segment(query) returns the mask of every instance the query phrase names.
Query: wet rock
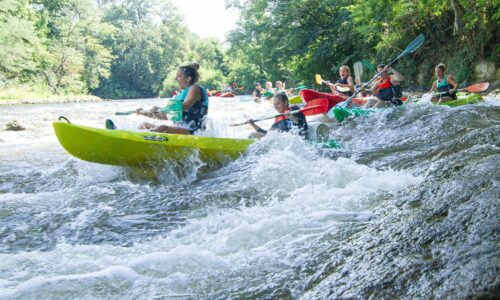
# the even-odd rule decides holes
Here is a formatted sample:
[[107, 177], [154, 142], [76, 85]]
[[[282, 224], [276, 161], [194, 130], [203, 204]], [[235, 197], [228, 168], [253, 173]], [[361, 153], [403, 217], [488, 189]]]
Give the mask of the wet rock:
[[494, 79], [496, 74], [495, 65], [493, 62], [485, 61], [479, 61], [474, 68], [475, 75], [476, 79], [481, 80], [489, 80]]
[[500, 99], [500, 89], [496, 89], [492, 91], [486, 96], [498, 99]]
[[5, 126], [5, 130], [8, 131], [20, 131], [25, 130], [27, 129], [16, 120], [15, 120], [8, 122]]

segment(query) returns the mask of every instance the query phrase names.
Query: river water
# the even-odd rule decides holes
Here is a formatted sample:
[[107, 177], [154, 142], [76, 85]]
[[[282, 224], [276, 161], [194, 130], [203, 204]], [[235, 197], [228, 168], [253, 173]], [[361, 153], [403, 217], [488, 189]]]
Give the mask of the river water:
[[[92, 103], [0, 106], [0, 126], [15, 119], [26, 126], [26, 131], [0, 131], [0, 299], [217, 299], [278, 298], [282, 299], [393, 298], [439, 298], [494, 297], [499, 291], [499, 258], [500, 101], [487, 98], [485, 103], [456, 108], [438, 107], [422, 102], [383, 110], [368, 116], [333, 125], [330, 136], [343, 144], [341, 149], [326, 149], [311, 145], [292, 135], [272, 134], [250, 147], [247, 154], [219, 169], [201, 172], [202, 163], [194, 157], [181, 174], [167, 167], [154, 179], [142, 177], [124, 168], [89, 163], [72, 157], [58, 143], [50, 124], [62, 114], [76, 124], [103, 127], [105, 119], [112, 118], [119, 128], [134, 130], [146, 118], [139, 116], [115, 116], [113, 112], [164, 104], [160, 99]], [[272, 105], [255, 103], [248, 98], [241, 97], [232, 99], [211, 98], [207, 136], [244, 138], [252, 131], [249, 126], [231, 127], [227, 124], [274, 113]], [[261, 122], [265, 129], [271, 123]]]

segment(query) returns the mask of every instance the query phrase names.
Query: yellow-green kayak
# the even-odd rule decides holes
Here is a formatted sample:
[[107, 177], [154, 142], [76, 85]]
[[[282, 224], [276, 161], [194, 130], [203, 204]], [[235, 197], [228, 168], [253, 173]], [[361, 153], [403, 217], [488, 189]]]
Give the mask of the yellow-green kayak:
[[302, 97], [301, 99], [300, 95], [295, 95], [297, 96], [290, 97], [289, 100], [289, 104], [301, 104], [302, 102]]
[[472, 94], [474, 93], [469, 94], [461, 93], [457, 93], [457, 100], [448, 101], [448, 102], [439, 103], [439, 105], [443, 105], [453, 107], [461, 106], [464, 105], [475, 104], [483, 100], [482, 96], [479, 94]]
[[121, 166], [136, 167], [152, 167], [169, 162], [179, 162], [194, 154], [202, 161], [210, 165], [219, 165], [234, 160], [244, 153], [255, 140], [245, 139], [219, 138], [172, 134], [144, 132], [134, 132], [123, 130], [108, 130], [76, 125], [65, 122], [54, 122], [53, 127], [60, 144], [72, 155], [83, 160], [96, 163]]

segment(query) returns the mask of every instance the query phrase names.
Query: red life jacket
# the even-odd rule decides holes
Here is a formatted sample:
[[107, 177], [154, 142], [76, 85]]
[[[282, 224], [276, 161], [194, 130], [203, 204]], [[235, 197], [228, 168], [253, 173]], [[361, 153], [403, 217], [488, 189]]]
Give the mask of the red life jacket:
[[390, 78], [391, 80], [390, 75], [386, 80], [385, 82], [380, 82], [378, 86], [379, 89], [382, 89], [391, 88], [391, 83]]
[[[281, 115], [276, 117], [275, 118], [274, 124], [275, 123], [276, 123], [280, 121], [285, 120], [287, 119], [285, 115]], [[285, 110], [285, 113], [289, 111], [288, 109], [286, 112]]]

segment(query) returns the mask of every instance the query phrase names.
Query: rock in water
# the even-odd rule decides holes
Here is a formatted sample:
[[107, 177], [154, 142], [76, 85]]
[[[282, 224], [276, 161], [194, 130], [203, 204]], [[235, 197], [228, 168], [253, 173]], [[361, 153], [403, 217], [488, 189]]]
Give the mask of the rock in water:
[[8, 131], [20, 131], [25, 130], [27, 129], [16, 120], [15, 120], [8, 122], [5, 126], [5, 130]]

